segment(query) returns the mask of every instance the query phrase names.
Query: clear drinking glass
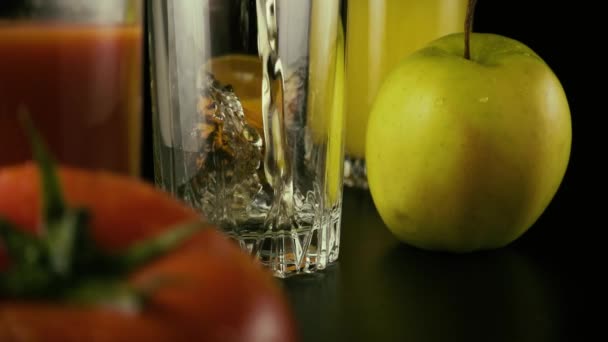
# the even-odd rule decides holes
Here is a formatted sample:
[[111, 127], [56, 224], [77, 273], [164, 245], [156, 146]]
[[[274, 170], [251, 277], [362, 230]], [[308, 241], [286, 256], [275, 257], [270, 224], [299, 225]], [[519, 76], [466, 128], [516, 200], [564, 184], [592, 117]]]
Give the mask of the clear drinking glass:
[[86, 168], [107, 170], [133, 176], [140, 176], [142, 65], [143, 28], [142, 23], [142, 0], [108, 0], [100, 1], [78, 0], [1, 0], [0, 5], [0, 167], [31, 159], [30, 147], [18, 118], [20, 112], [27, 113], [43, 136], [53, 154], [61, 163]]
[[468, 0], [348, 0], [347, 5], [347, 28], [346, 32], [347, 60], [346, 74], [349, 81], [346, 87], [346, 124], [344, 182], [346, 186], [367, 189], [367, 181], [365, 161], [366, 132], [368, 116], [377, 91], [385, 77], [397, 64], [400, 60], [423, 46], [432, 40], [444, 35], [464, 31], [464, 19]]
[[339, 19], [340, 0], [198, 0], [186, 1], [152, 0], [150, 10], [155, 178], [156, 184], [198, 209], [207, 220], [217, 225], [279, 277], [323, 269], [338, 258], [339, 251], [343, 164], [343, 119], [344, 45], [343, 28]]

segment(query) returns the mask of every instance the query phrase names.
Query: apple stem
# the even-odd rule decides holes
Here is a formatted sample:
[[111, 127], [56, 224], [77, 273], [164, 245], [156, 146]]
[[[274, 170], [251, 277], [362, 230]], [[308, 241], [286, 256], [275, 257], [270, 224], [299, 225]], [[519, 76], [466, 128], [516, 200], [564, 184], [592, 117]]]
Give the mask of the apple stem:
[[465, 19], [465, 39], [464, 58], [470, 60], [470, 36], [472, 32], [473, 24], [473, 18], [477, 0], [469, 0], [468, 2], [467, 11]]

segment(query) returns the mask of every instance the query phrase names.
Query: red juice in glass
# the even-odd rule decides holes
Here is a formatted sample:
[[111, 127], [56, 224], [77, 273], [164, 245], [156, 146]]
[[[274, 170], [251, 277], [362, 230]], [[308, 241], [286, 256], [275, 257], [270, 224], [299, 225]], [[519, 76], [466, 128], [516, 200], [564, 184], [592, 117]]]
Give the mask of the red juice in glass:
[[49, 24], [30, 22], [0, 22], [0, 167], [22, 162], [31, 158], [31, 150], [18, 117], [19, 111], [26, 111], [42, 135], [56, 159], [63, 164], [92, 169], [102, 169], [138, 177], [140, 164], [141, 78], [142, 29], [140, 25]]

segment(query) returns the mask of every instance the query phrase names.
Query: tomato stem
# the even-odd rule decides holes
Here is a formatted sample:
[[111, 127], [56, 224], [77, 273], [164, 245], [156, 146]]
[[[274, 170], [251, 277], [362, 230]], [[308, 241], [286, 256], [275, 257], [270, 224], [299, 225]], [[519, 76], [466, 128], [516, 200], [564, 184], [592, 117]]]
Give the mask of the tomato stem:
[[464, 36], [465, 36], [464, 58], [470, 60], [470, 38], [472, 31], [473, 25], [474, 13], [476, 5], [477, 0], [469, 0], [468, 2], [467, 11], [465, 19], [465, 32]]
[[201, 221], [190, 222], [171, 227], [159, 234], [142, 240], [125, 251], [117, 255], [110, 255], [102, 251], [97, 245], [91, 233], [90, 214], [86, 208], [71, 208], [65, 201], [55, 162], [27, 114], [27, 112], [19, 115], [31, 140], [34, 158], [38, 164], [41, 190], [41, 224], [43, 231], [38, 235], [25, 233], [26, 230], [0, 217], [0, 243], [8, 255], [11, 267], [0, 274], [0, 297], [21, 298], [43, 297], [50, 298], [73, 297], [83, 302], [117, 303], [119, 306], [132, 308], [138, 306], [149, 292], [159, 286], [155, 285], [142, 289], [129, 289], [123, 284], [125, 276], [140, 266], [174, 250], [205, 226]]

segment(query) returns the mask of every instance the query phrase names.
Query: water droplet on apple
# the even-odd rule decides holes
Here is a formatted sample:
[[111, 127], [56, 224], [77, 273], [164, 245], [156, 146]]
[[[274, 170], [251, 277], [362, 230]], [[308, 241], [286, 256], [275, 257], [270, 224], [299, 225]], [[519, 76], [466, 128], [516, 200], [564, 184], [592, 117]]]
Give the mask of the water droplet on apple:
[[482, 103], [487, 103], [489, 101], [489, 97], [481, 97], [483, 98], [479, 98], [478, 101]]

